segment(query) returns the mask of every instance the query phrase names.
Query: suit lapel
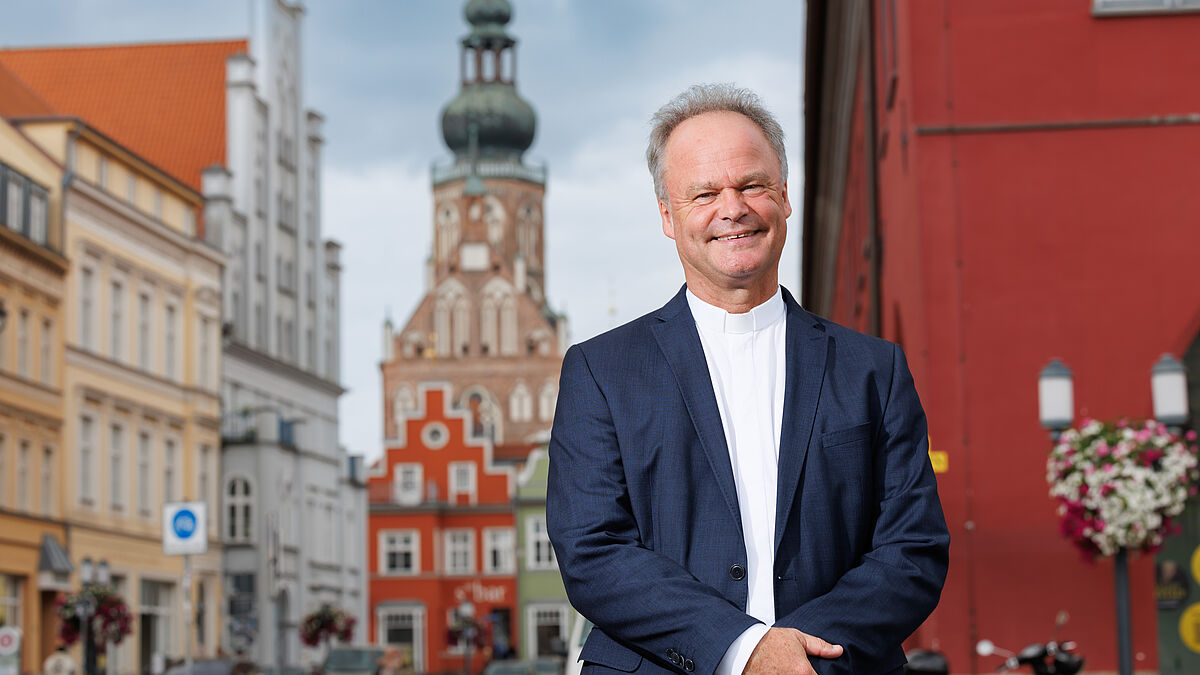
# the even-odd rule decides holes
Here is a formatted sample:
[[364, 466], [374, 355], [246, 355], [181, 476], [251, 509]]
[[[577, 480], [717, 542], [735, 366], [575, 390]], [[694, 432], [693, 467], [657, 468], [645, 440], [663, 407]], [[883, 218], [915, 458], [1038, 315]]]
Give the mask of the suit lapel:
[[666, 359], [679, 387], [692, 423], [695, 428], [721, 491], [741, 531], [742, 526], [731, 462], [719, 411], [702, 344], [685, 296], [685, 290], [681, 290], [657, 315], [662, 322], [650, 327]]
[[775, 548], [777, 552], [790, 515], [810, 444], [817, 407], [825, 374], [828, 339], [823, 325], [810, 314], [800, 307], [785, 288], [783, 295], [787, 308], [785, 382], [785, 394], [779, 456]]

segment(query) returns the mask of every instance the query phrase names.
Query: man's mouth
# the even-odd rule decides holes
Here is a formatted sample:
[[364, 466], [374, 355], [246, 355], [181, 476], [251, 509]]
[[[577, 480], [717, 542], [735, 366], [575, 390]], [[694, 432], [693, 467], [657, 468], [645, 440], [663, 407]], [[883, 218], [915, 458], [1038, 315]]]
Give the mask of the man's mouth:
[[751, 231], [749, 232], [743, 232], [724, 236], [716, 237], [715, 240], [718, 241], [727, 241], [734, 240], [750, 236], [757, 233], [757, 231]]

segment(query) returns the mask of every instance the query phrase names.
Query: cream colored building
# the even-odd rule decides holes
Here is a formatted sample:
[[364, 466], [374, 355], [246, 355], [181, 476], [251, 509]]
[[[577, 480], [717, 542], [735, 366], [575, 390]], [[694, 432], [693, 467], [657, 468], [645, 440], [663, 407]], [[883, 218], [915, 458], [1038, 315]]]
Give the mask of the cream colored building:
[[[63, 243], [60, 210], [62, 168], [12, 125], [0, 120], [0, 311], [4, 312], [0, 322], [0, 626], [16, 626], [24, 632], [20, 659], [22, 672], [36, 672], [55, 646], [57, 623], [53, 610], [57, 592], [69, 588], [68, 568], [42, 569], [47, 547], [60, 555], [54, 559], [65, 564], [62, 547], [66, 544], [59, 484], [63, 447], [63, 300], [68, 264], [61, 251]], [[11, 85], [0, 72], [0, 97], [12, 93]]]
[[[133, 634], [108, 657], [109, 674], [145, 672], [160, 660], [183, 657], [191, 625], [194, 655], [215, 656], [220, 634], [222, 596], [219, 497], [221, 338], [221, 278], [225, 255], [205, 241], [196, 217], [203, 209], [203, 196], [77, 119], [49, 118], [18, 121], [18, 127], [68, 170], [65, 186], [65, 256], [72, 262], [66, 283], [64, 389], [66, 409], [62, 447], [67, 449], [60, 482], [63, 514], [69, 525], [68, 549], [77, 569], [82, 557], [107, 561], [116, 587], [125, 597], [135, 617]], [[161, 513], [164, 502], [200, 500], [208, 504], [209, 551], [192, 559], [192, 617], [184, 615], [182, 587], [183, 559], [163, 554]]]

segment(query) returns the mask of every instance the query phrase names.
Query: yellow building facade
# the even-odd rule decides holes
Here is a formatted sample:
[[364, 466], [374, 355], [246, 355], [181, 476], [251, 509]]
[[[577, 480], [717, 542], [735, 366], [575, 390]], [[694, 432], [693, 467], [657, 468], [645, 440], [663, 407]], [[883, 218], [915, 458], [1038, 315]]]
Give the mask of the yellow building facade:
[[[203, 207], [202, 196], [79, 120], [45, 119], [19, 121], [20, 130], [66, 168], [63, 251], [70, 263], [64, 291], [63, 427], [62, 514], [68, 524], [67, 547], [77, 570], [83, 557], [108, 563], [115, 589], [124, 596], [134, 617], [133, 634], [109, 652], [105, 664], [109, 675], [143, 672], [183, 656], [190, 637], [194, 657], [215, 656], [220, 637], [222, 588], [218, 482], [220, 478], [221, 276], [225, 260], [221, 251], [205, 242], [197, 218]], [[184, 587], [182, 557], [163, 555], [162, 505], [179, 501], [204, 501], [208, 506], [208, 553], [192, 557], [192, 576]], [[191, 609], [184, 611], [185, 589]]]
[[[54, 650], [56, 636], [55, 601], [59, 592], [70, 587], [62, 549], [66, 543], [59, 478], [62, 470], [64, 403], [63, 337], [65, 281], [69, 266], [62, 252], [61, 197], [62, 168], [18, 129], [0, 119], [0, 626], [15, 626], [22, 631], [21, 672], [39, 672], [44, 658]], [[59, 564], [57, 571], [45, 560], [49, 554]]]

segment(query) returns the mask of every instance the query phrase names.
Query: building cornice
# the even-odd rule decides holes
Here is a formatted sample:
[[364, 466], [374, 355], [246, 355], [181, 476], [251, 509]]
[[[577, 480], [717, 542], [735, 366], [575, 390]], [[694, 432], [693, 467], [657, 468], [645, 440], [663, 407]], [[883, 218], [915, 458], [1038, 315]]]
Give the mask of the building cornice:
[[226, 355], [238, 358], [258, 366], [271, 369], [300, 383], [327, 393], [336, 397], [342, 395], [346, 390], [338, 384], [252, 348], [240, 342], [233, 340], [226, 340], [222, 348]]

